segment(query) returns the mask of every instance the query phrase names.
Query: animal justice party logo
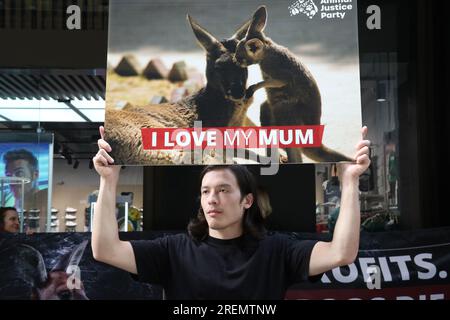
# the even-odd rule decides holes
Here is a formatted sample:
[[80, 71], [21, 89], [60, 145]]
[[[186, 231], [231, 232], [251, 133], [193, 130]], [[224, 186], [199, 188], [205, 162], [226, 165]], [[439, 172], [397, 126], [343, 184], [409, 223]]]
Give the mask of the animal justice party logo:
[[306, 16], [310, 19], [313, 19], [320, 12], [320, 19], [344, 19], [347, 11], [351, 11], [353, 9], [352, 0], [320, 0], [320, 8], [315, 4], [314, 0], [298, 0], [288, 7], [290, 16], [294, 16], [302, 14]]

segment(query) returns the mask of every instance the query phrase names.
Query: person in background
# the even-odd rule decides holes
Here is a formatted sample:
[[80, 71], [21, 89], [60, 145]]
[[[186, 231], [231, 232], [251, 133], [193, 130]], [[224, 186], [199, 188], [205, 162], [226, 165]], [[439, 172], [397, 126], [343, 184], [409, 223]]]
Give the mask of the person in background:
[[[3, 156], [3, 160], [5, 164], [5, 176], [10, 177], [24, 178], [29, 180], [31, 182], [24, 184], [24, 197], [28, 199], [33, 197], [39, 190], [38, 186], [39, 170], [37, 158], [29, 151], [25, 149], [16, 149], [6, 152]], [[22, 197], [21, 192], [22, 192], [20, 184], [11, 184], [10, 188], [14, 195], [16, 202]]]
[[10, 188], [15, 198], [14, 206], [20, 210], [28, 211], [31, 209], [38, 209], [40, 213], [40, 220], [44, 222], [47, 212], [47, 201], [48, 193], [47, 189], [39, 189], [39, 165], [38, 160], [34, 154], [28, 150], [24, 149], [15, 149], [7, 152], [3, 155], [3, 160], [5, 164], [5, 176], [10, 177], [24, 178], [29, 180], [30, 182], [24, 184], [23, 197], [24, 195], [24, 204], [22, 204], [22, 187], [19, 183], [10, 184]]
[[17, 233], [19, 232], [19, 218], [17, 210], [13, 207], [1, 207], [0, 210], [0, 232]]

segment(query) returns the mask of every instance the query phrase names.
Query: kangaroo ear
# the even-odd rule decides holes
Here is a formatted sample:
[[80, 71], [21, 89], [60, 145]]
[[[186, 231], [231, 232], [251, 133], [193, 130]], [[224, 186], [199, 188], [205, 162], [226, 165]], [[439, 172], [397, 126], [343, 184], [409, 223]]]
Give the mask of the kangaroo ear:
[[264, 46], [262, 41], [258, 39], [254, 38], [246, 42], [247, 51], [248, 49], [251, 53], [251, 55], [255, 55], [259, 53], [262, 50], [263, 46]]
[[72, 251], [67, 252], [61, 256], [60, 256], [55, 265], [52, 269], [51, 271], [63, 271], [67, 272], [68, 268], [71, 266], [78, 266], [80, 262], [86, 247], [88, 240], [85, 240], [80, 244], [75, 247]]
[[187, 15], [187, 19], [199, 43], [208, 53], [213, 53], [218, 51], [216, 50], [225, 50], [225, 49], [221, 43], [212, 35], [205, 29], [198, 24], [194, 19], [189, 16], [191, 15]]
[[267, 15], [267, 10], [265, 6], [260, 6], [255, 12], [253, 15], [250, 26], [248, 30], [247, 36], [252, 36], [256, 34], [260, 34], [264, 29], [266, 25]]
[[232, 39], [240, 40], [244, 38], [248, 31], [250, 24], [252, 20], [249, 20], [242, 25], [238, 29], [231, 38]]
[[78, 266], [81, 260], [85, 250], [88, 243], [88, 240], [85, 240], [81, 243], [75, 248], [70, 256], [70, 258], [68, 266], [67, 265], [66, 270], [67, 272], [67, 267], [72, 266]]

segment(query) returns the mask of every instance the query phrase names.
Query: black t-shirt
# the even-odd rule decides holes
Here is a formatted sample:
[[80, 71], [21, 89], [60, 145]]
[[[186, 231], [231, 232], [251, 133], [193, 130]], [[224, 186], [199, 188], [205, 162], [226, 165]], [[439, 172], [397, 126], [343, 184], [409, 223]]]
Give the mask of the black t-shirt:
[[238, 238], [229, 240], [223, 240], [210, 237], [203, 241], [199, 242], [193, 240], [186, 234], [180, 234], [167, 236], [153, 240], [143, 240], [131, 241], [135, 256], [139, 281], [160, 285], [164, 287], [167, 299], [283, 299], [287, 288], [293, 284], [308, 280], [309, 263], [312, 250], [317, 241], [311, 240], [295, 240], [286, 235], [276, 233], [266, 236], [261, 240], [257, 240], [248, 236], [242, 236]]

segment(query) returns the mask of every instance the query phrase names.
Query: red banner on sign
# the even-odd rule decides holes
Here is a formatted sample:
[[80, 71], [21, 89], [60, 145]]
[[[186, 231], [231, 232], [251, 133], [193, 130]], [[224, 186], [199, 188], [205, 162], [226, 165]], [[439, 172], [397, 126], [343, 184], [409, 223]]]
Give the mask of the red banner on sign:
[[142, 128], [141, 131], [144, 150], [192, 149], [224, 149], [247, 148], [264, 148], [269, 147], [292, 148], [308, 148], [321, 146], [324, 129], [323, 125], [316, 126], [291, 126], [257, 127], [231, 127], [209, 128]]

